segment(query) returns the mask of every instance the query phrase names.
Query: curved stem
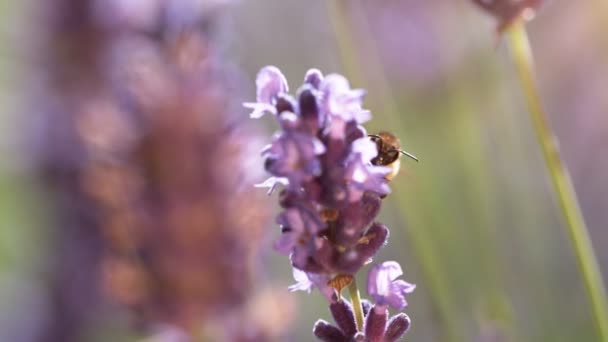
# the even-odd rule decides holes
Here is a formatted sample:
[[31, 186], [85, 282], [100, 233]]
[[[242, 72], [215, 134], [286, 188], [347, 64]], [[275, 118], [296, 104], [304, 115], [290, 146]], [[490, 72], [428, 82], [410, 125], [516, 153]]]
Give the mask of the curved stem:
[[593, 249], [583, 217], [580, 210], [573, 185], [563, 161], [560, 156], [556, 139], [551, 129], [541, 102], [536, 83], [534, 73], [533, 58], [529, 41], [524, 26], [522, 22], [513, 24], [507, 33], [512, 57], [516, 65], [520, 80], [537, 137], [559, 204], [560, 209], [564, 214], [569, 236], [576, 259], [582, 275], [585, 287], [591, 306], [600, 341], [608, 341], [608, 310], [605, 291], [600, 270]]
[[360, 294], [356, 284], [356, 279], [353, 280], [348, 287], [349, 293], [351, 298], [352, 306], [354, 311], [357, 328], [358, 331], [362, 331], [364, 318], [361, 301]]

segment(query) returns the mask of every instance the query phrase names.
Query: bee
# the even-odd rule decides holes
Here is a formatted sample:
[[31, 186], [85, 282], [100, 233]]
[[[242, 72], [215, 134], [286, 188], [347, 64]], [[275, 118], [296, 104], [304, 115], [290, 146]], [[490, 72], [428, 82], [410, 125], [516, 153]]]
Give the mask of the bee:
[[388, 180], [392, 180], [398, 173], [400, 168], [400, 159], [399, 161], [400, 153], [418, 162], [418, 158], [415, 156], [405, 151], [400, 149], [400, 140], [393, 134], [387, 131], [383, 131], [376, 134], [372, 134], [368, 135], [376, 145], [378, 153], [371, 161], [372, 164], [378, 166], [385, 166], [390, 168], [391, 172], [384, 177]]

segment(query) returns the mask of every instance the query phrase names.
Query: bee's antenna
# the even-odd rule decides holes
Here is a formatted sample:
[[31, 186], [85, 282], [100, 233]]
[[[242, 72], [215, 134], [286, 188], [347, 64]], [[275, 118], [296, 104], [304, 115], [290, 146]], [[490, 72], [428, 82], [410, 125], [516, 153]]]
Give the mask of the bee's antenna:
[[379, 135], [373, 134], [369, 134], [368, 137], [373, 137], [378, 139], [382, 139]]
[[403, 150], [398, 150], [399, 152], [412, 159], [416, 161], [417, 162], [419, 162], [419, 159], [415, 156]]

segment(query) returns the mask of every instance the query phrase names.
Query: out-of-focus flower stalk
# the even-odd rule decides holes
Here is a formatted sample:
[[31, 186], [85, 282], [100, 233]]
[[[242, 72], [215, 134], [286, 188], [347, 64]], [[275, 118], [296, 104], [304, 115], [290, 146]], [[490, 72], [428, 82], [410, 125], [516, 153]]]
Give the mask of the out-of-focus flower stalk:
[[527, 102], [528, 110], [532, 119], [538, 142], [559, 203], [560, 208], [565, 218], [569, 236], [578, 264], [580, 268], [598, 332], [599, 341], [608, 341], [608, 309], [605, 289], [601, 274], [589, 236], [568, 171], [559, 153], [557, 140], [549, 123], [539, 95], [534, 73], [533, 56], [523, 21], [515, 22], [508, 30], [507, 35], [512, 57], [518, 72], [522, 88]]
[[150, 2], [80, 0], [56, 0], [40, 10], [45, 19], [37, 31], [45, 48], [36, 50], [45, 66], [34, 105], [43, 114], [33, 129], [33, 147], [37, 164], [55, 202], [58, 224], [50, 225], [58, 239], [59, 255], [53, 275], [53, 315], [43, 340], [62, 341], [82, 340], [83, 331], [98, 324], [93, 315], [108, 297], [118, 304], [136, 330], [162, 341], [230, 341], [241, 342], [278, 340], [286, 330], [287, 318], [291, 316], [290, 302], [272, 290], [260, 292], [257, 257], [263, 245], [263, 231], [269, 210], [260, 193], [248, 185], [259, 176], [250, 168], [257, 140], [255, 130], [241, 123], [232, 104], [238, 93], [238, 79], [227, 63], [219, 58], [212, 25], [216, 17], [207, 5], [212, 3], [191, 0]]

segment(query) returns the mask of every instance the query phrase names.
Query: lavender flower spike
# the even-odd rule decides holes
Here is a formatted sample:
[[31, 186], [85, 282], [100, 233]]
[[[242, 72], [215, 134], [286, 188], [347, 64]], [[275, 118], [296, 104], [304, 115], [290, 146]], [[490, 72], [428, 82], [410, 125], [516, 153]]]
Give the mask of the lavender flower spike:
[[367, 286], [375, 305], [361, 304], [359, 296], [352, 296], [352, 305], [339, 296], [345, 286], [356, 287], [355, 276], [387, 241], [389, 230], [384, 224], [376, 221], [383, 199], [390, 191], [388, 175], [391, 169], [371, 163], [378, 154], [378, 145], [371, 140], [362, 124], [371, 118], [371, 113], [362, 108], [362, 101], [365, 91], [351, 88], [346, 77], [335, 74], [324, 76], [318, 69], [309, 69], [294, 96], [287, 94], [287, 82], [276, 67], [264, 67], [258, 75], [257, 83], [258, 89], [257, 102], [244, 105], [255, 110], [251, 117], [258, 117], [270, 111], [277, 120], [279, 130], [273, 135], [271, 144], [262, 150], [265, 170], [273, 177], [256, 186], [269, 188], [269, 194], [281, 184], [278, 201], [282, 209], [275, 222], [280, 226], [281, 234], [274, 244], [275, 250], [289, 256], [296, 284], [289, 287], [290, 291], [300, 290], [310, 292], [315, 287], [327, 298], [337, 327], [319, 319], [312, 332], [317, 338], [328, 342], [381, 341], [392, 342], [399, 338], [409, 326], [403, 319], [391, 324], [388, 320], [388, 305], [401, 310], [406, 306], [405, 296], [414, 290], [415, 286], [397, 278], [403, 273], [397, 262], [387, 262], [372, 268]]
[[251, 118], [260, 118], [267, 112], [277, 114], [275, 106], [276, 100], [279, 96], [288, 92], [288, 85], [285, 77], [277, 67], [273, 66], [266, 66], [259, 71], [256, 78], [256, 85], [257, 91], [256, 102], [243, 103], [244, 107], [249, 108], [253, 110], [250, 115]]
[[374, 266], [368, 273], [368, 294], [373, 297], [375, 304], [381, 306], [388, 305], [397, 310], [402, 310], [408, 305], [405, 298], [406, 294], [413, 292], [416, 286], [398, 278], [403, 274], [401, 267], [396, 261], [387, 261]]

